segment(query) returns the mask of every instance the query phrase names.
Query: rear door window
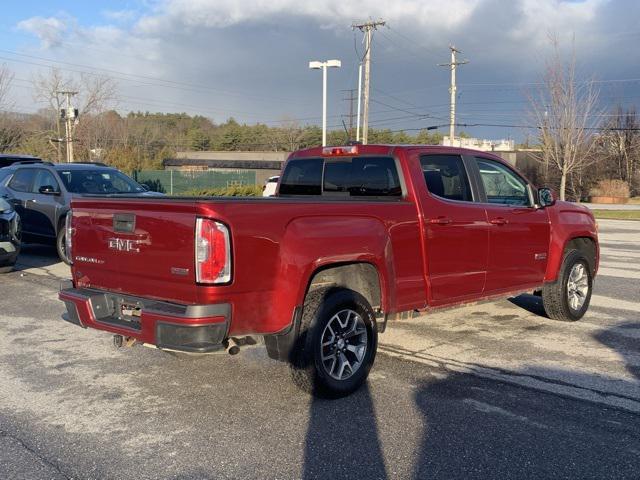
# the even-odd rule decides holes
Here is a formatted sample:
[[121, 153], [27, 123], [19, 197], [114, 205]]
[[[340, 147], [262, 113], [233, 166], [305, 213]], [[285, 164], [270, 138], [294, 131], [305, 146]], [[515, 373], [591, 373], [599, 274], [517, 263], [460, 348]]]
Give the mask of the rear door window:
[[323, 159], [316, 158], [310, 159], [296, 159], [289, 161], [280, 184], [279, 195], [321, 195], [322, 187], [322, 181]]
[[33, 181], [35, 176], [36, 170], [23, 168], [16, 171], [11, 180], [9, 184], [9, 187], [14, 190], [20, 192], [30, 192]]
[[420, 158], [423, 173], [427, 188], [431, 194], [444, 199], [469, 202], [473, 201], [471, 190], [467, 174], [461, 156], [457, 155], [437, 154], [432, 155], [425, 155]]

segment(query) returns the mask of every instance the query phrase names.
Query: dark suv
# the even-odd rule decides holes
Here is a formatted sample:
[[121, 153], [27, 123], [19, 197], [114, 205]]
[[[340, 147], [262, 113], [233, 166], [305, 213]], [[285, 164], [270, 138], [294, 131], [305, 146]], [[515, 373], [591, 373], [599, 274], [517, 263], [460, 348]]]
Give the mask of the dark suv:
[[16, 154], [0, 154], [0, 168], [8, 166], [18, 162], [41, 162], [42, 160], [37, 157], [32, 156], [28, 155]]
[[47, 162], [27, 160], [15, 163], [11, 166], [0, 169], [0, 197], [11, 203], [20, 216], [22, 223], [22, 234], [24, 242], [45, 243], [55, 243], [60, 259], [69, 264], [65, 251], [65, 233], [64, 224], [65, 216], [70, 207], [71, 199], [75, 196], [88, 194], [99, 195], [125, 194], [130, 195], [161, 195], [154, 192], [149, 192], [147, 187], [139, 184], [115, 168], [99, 163], [90, 163], [54, 164]]

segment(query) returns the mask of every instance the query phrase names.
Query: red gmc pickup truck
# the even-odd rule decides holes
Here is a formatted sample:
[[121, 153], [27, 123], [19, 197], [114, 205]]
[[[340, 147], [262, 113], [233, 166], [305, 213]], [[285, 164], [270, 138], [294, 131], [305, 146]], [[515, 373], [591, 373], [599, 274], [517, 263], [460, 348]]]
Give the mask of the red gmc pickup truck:
[[545, 311], [552, 320], [576, 321], [586, 313], [599, 260], [596, 222], [587, 208], [555, 200], [549, 188], [537, 189], [509, 164], [489, 153], [446, 147], [420, 146], [351, 145], [308, 149], [292, 153], [283, 169], [276, 198], [130, 198], [119, 196], [74, 199], [66, 225], [67, 253], [72, 262], [72, 280], [58, 295], [68, 308], [65, 319], [77, 325], [111, 332], [130, 343], [139, 342], [172, 352], [205, 353], [228, 350], [235, 352], [248, 337], [263, 336], [269, 356], [290, 363], [293, 379], [299, 386], [313, 394], [339, 396], [352, 392], [365, 381], [375, 359], [378, 332], [391, 320], [404, 312], [419, 311], [536, 291], [541, 293]]

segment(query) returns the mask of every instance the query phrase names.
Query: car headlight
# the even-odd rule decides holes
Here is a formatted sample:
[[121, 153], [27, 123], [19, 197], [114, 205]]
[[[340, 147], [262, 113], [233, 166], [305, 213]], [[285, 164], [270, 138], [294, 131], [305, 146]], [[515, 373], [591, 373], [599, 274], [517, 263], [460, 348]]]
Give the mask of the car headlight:
[[13, 211], [13, 207], [5, 200], [0, 198], [0, 213], [8, 213], [12, 211]]

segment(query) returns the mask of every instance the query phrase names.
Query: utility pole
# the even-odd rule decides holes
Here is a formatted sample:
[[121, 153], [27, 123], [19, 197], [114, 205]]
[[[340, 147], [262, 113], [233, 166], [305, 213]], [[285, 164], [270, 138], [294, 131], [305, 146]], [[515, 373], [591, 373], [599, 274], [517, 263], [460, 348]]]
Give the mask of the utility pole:
[[456, 109], [456, 93], [457, 89], [456, 84], [456, 66], [469, 63], [469, 60], [457, 61], [456, 58], [456, 54], [461, 52], [452, 45], [449, 46], [451, 53], [451, 62], [447, 64], [439, 64], [439, 66], [450, 67], [451, 74], [450, 99], [450, 125], [449, 138], [451, 146], [455, 146], [455, 127], [456, 119], [455, 121]]
[[360, 24], [352, 24], [353, 29], [357, 28], [364, 33], [365, 37], [364, 73], [363, 109], [362, 132], [362, 143], [367, 145], [368, 139], [369, 100], [370, 92], [370, 70], [371, 56], [372, 36], [373, 30], [377, 30], [377, 26], [384, 26], [387, 22], [380, 20], [376, 21], [371, 21]]
[[348, 121], [348, 126], [349, 136], [351, 140], [353, 138], [354, 116], [355, 118], [354, 109], [354, 100], [356, 100], [355, 93], [358, 90], [354, 89], [347, 89], [341, 91], [349, 96], [343, 97], [343, 101], [349, 101], [349, 114], [344, 116], [347, 116], [349, 120]]
[[360, 141], [361, 110], [362, 90], [362, 63], [360, 61], [358, 71], [358, 94], [357, 103], [356, 136], [356, 141]]
[[61, 109], [60, 116], [65, 122], [65, 127], [66, 159], [67, 163], [71, 163], [74, 161], [73, 146], [73, 136], [74, 124], [77, 120], [79, 115], [78, 109], [73, 108], [71, 102], [72, 97], [79, 93], [75, 91], [61, 91], [56, 94], [65, 95], [66, 97], [66, 109]]

